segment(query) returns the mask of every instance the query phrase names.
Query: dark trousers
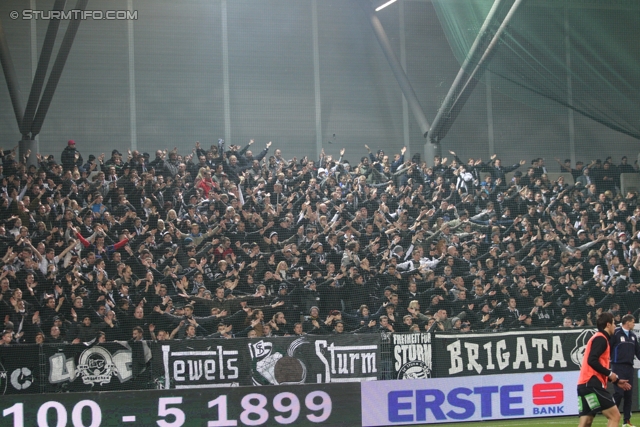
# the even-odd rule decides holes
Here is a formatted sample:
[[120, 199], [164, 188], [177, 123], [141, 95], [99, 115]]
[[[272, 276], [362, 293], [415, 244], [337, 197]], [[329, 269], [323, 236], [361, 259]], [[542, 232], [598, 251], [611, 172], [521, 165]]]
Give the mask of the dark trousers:
[[[623, 411], [623, 420], [625, 421], [630, 420], [631, 416], [632, 400], [632, 390], [626, 391], [614, 384], [614, 394], [613, 396], [616, 404], [618, 407], [624, 398]], [[633, 371], [633, 364], [612, 364], [612, 371], [616, 373], [620, 379], [628, 380], [633, 387], [634, 380]]]

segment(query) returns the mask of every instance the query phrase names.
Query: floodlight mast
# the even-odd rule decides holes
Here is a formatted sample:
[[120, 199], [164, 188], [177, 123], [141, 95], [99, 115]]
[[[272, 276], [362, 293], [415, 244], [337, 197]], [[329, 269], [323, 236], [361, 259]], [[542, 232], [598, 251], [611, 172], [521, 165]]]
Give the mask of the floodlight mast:
[[[2, 24], [0, 20], [0, 58], [16, 119], [22, 138], [19, 142], [19, 158], [23, 160], [28, 152], [34, 153], [25, 160], [28, 166], [37, 165], [36, 154], [37, 148], [35, 138], [40, 131], [52, 100], [81, 21], [79, 17], [74, 14], [67, 28], [48, 78], [44, 91], [41, 95], [45, 77], [59, 25], [59, 19], [50, 20], [30, 92], [26, 110], [22, 109], [21, 94], [14, 66]], [[52, 10], [63, 11], [67, 0], [56, 0]], [[75, 10], [85, 11], [89, 0], [77, 0]]]
[[21, 92], [12, 57], [10, 52], [1, 20], [0, 21], [0, 59], [11, 101], [18, 127], [22, 123], [23, 117], [23, 109], [21, 99]]
[[[28, 135], [31, 131], [31, 127], [40, 99], [53, 49], [61, 20], [58, 17], [50, 20], [48, 25], [33, 81], [22, 123], [20, 125], [20, 130], [23, 135]], [[57, 11], [63, 11], [67, 0], [56, 0], [52, 10]]]
[[369, 0], [359, 0], [362, 8], [369, 19], [370, 23], [383, 52], [399, 85], [402, 92], [407, 100], [409, 106], [417, 121], [423, 136], [429, 131], [430, 125], [425, 115], [418, 99], [400, 63], [392, 49], [388, 38], [380, 21], [374, 12], [374, 10]]
[[515, 0], [510, 9], [502, 20], [501, 24], [493, 36], [490, 27], [500, 7], [502, 0], [495, 0], [482, 26], [436, 116], [427, 136], [428, 142], [437, 144], [444, 138], [455, 121], [488, 65], [503, 34], [523, 0]]
[[[55, 61], [52, 68], [46, 85], [32, 123], [31, 129], [32, 137], [35, 137], [40, 131], [52, 100], [73, 43], [79, 26], [81, 21], [75, 14], [68, 26], [62, 41]], [[85, 10], [89, 0], [78, 0], [76, 6], [76, 10]]]

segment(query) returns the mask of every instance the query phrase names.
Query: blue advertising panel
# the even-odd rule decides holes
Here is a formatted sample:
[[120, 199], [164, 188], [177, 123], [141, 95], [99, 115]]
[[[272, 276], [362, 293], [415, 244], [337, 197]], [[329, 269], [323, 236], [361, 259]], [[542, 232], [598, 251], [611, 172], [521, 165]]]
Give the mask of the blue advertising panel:
[[362, 383], [362, 425], [366, 427], [396, 425], [474, 421], [514, 418], [523, 418], [571, 415], [577, 415], [578, 411], [576, 388], [579, 371], [496, 375], [443, 379], [436, 378], [398, 381], [379, 381], [372, 383]]

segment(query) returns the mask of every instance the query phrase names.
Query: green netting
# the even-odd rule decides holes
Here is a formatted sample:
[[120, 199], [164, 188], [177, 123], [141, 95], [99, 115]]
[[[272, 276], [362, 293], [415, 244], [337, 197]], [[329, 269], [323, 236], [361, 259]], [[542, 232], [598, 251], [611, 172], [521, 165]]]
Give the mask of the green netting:
[[[548, 109], [551, 101], [558, 106], [569, 106], [576, 111], [608, 127], [640, 139], [640, 0], [524, 0], [514, 16], [488, 67], [492, 74], [492, 87], [506, 95], [534, 107]], [[432, 0], [455, 56], [461, 64], [465, 58], [495, 0]], [[494, 32], [515, 0], [503, 0], [490, 31]]]

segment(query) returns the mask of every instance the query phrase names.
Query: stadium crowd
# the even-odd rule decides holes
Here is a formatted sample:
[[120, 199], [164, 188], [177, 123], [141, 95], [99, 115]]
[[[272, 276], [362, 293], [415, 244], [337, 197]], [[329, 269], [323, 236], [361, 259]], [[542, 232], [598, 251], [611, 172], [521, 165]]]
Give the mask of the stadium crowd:
[[[31, 153], [20, 159], [14, 150], [2, 150], [0, 209], [0, 321], [4, 322], [1, 345], [150, 339], [182, 339], [439, 330], [467, 332], [539, 327], [569, 327], [595, 325], [598, 314], [609, 311], [616, 319], [625, 314], [640, 315], [640, 242], [636, 223], [640, 215], [636, 192], [620, 193], [620, 174], [638, 172], [625, 158], [616, 166], [611, 158], [585, 163], [557, 162], [568, 177], [549, 181], [543, 158], [506, 166], [494, 154], [488, 162], [472, 158], [464, 162], [452, 151], [449, 158], [435, 158], [431, 168], [418, 155], [405, 159], [406, 148], [395, 154], [364, 147], [358, 162], [348, 162], [343, 148], [336, 157], [323, 152], [319, 159], [285, 159], [280, 148], [269, 154], [271, 142], [254, 152], [254, 141], [245, 146], [228, 146], [221, 140], [207, 149], [198, 143], [186, 153], [158, 149], [153, 156], [135, 151], [88, 156], [86, 163], [72, 139], [59, 158]], [[34, 155], [38, 165], [26, 166]]]

